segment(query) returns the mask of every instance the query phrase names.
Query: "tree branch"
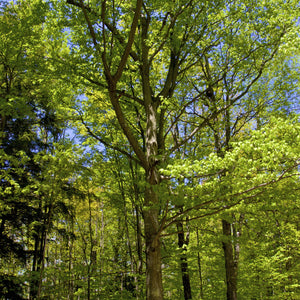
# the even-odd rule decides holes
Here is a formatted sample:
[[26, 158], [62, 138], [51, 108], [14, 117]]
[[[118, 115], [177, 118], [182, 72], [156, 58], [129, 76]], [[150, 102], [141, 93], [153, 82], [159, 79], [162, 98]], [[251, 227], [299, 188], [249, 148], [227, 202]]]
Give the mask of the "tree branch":
[[[284, 175], [291, 170], [297, 167], [300, 163], [295, 163], [294, 165], [287, 169], [283, 171], [281, 175], [276, 179], [266, 182], [260, 184], [247, 189], [241, 192], [230, 195], [230, 198], [232, 198], [247, 194], [252, 191], [268, 186], [272, 185], [284, 179], [289, 178], [293, 176], [299, 176], [299, 174], [292, 174], [285, 176]], [[177, 219], [183, 215], [185, 215], [193, 210], [204, 209], [204, 207], [210, 204], [220, 202], [224, 200], [222, 197], [217, 199], [213, 199], [189, 208], [183, 211], [176, 214], [168, 219], [165, 220], [166, 225], [161, 228], [160, 232], [161, 232], [171, 225], [177, 222]], [[219, 212], [233, 207], [239, 204], [243, 201], [254, 198], [263, 193], [266, 190], [262, 190], [252, 195], [244, 197], [233, 203], [229, 205], [224, 205], [220, 206], [217, 210], [210, 213], [194, 217], [189, 219], [190, 220], [194, 219], [198, 219], [205, 216], [215, 214]]]
[[126, 151], [116, 146], [114, 146], [109, 143], [94, 133], [87, 124], [83, 118], [82, 114], [80, 112], [79, 114], [80, 118], [82, 123], [87, 131], [88, 134], [97, 140], [101, 143], [106, 147], [117, 151], [123, 154], [129, 158], [129, 159], [134, 161], [141, 165], [140, 161]]
[[141, 0], [137, 0], [137, 2], [133, 19], [127, 43], [120, 62], [117, 70], [113, 77], [116, 83], [119, 80], [122, 74], [128, 58], [129, 54], [130, 54], [135, 35], [141, 10], [143, 1]]

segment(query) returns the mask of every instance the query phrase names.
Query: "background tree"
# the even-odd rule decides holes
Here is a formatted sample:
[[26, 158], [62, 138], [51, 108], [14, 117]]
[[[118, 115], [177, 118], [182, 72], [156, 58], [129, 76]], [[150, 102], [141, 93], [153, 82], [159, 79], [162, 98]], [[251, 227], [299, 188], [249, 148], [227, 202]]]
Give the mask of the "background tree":
[[[62, 121], [58, 117], [54, 107], [50, 105], [52, 99], [59, 94], [59, 88], [54, 92], [54, 83], [58, 87], [53, 79], [46, 82], [39, 76], [44, 67], [43, 63], [34, 55], [41, 54], [41, 48], [39, 44], [41, 26], [45, 16], [45, 5], [41, 2], [35, 2], [28, 8], [25, 3], [20, 5], [17, 10], [10, 6], [1, 13], [1, 34], [2, 38], [0, 47], [1, 89], [1, 104], [0, 108], [1, 124], [0, 140], [1, 148], [1, 194], [0, 206], [1, 232], [0, 236], [1, 250], [1, 296], [10, 298], [21, 299], [25, 292], [25, 282], [21, 280], [19, 275], [24, 276], [27, 265], [31, 272], [27, 279], [30, 286], [29, 296], [35, 299], [40, 292], [44, 265], [46, 243], [52, 226], [53, 216], [62, 211], [64, 204], [55, 199], [59, 189], [56, 178], [64, 176], [63, 171], [56, 175], [51, 160], [56, 150], [56, 144], [63, 134]], [[63, 185], [60, 180], [59, 187]]]

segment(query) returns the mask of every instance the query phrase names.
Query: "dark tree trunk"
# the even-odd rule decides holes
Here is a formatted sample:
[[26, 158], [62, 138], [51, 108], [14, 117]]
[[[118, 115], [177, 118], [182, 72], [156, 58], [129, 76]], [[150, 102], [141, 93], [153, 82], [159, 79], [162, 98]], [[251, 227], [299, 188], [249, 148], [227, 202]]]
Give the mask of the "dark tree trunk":
[[36, 236], [35, 241], [35, 247], [33, 256], [32, 271], [32, 277], [30, 283], [30, 299], [39, 299], [40, 297], [42, 281], [42, 274], [44, 266], [45, 246], [45, 242], [46, 236], [45, 227], [42, 225], [40, 229], [41, 231], [41, 235]]
[[227, 300], [237, 300], [237, 262], [235, 258], [234, 251], [234, 246], [232, 240], [232, 236], [231, 223], [227, 222], [226, 220], [222, 220], [222, 222], [223, 234], [225, 239], [223, 243], [224, 256], [225, 260], [226, 277], [227, 295]]
[[34, 245], [33, 258], [31, 272], [32, 272], [30, 282], [30, 286], [29, 299], [31, 300], [38, 299], [39, 287], [39, 277], [40, 277], [39, 273], [41, 268], [41, 264], [43, 261], [42, 255], [44, 254], [43, 247], [44, 244], [43, 241], [45, 233], [45, 222], [44, 220], [43, 224], [39, 224], [35, 229], [36, 233], [34, 239]]
[[200, 250], [200, 246], [199, 235], [198, 226], [196, 229], [197, 241], [197, 245], [198, 251], [197, 255], [198, 269], [199, 278], [200, 290], [200, 299], [202, 299], [204, 298], [203, 291], [203, 287], [202, 270], [201, 261]]
[[[42, 288], [44, 266], [45, 255], [48, 233], [50, 231], [51, 219], [52, 221], [53, 204], [51, 200], [49, 207], [45, 209], [47, 211], [44, 213], [45, 217], [43, 223], [41, 224], [35, 229], [37, 233], [34, 239], [35, 243], [33, 255], [32, 272], [32, 277], [30, 282], [30, 286], [29, 299], [40, 299]], [[52, 200], [52, 195], [49, 199]]]
[[[143, 251], [142, 236], [142, 232], [140, 216], [140, 210], [139, 201], [140, 203], [139, 194], [139, 189], [137, 184], [138, 180], [137, 175], [136, 177], [137, 169], [137, 165], [135, 165], [135, 171], [134, 171], [132, 163], [132, 161], [129, 161], [132, 179], [133, 192], [134, 199], [133, 199], [135, 215], [136, 217], [136, 235], [137, 253], [138, 257], [137, 270], [137, 274], [142, 275], [143, 271]], [[139, 289], [139, 284], [137, 284], [137, 292]], [[138, 281], [136, 277], [135, 281]]]
[[[69, 257], [68, 268], [68, 273], [69, 271], [68, 278], [68, 300], [74, 300], [74, 283], [73, 264], [73, 241], [71, 237], [68, 237], [68, 246], [69, 254], [68, 259]], [[74, 233], [73, 224], [73, 220], [71, 220], [71, 232]]]
[[139, 276], [135, 278], [136, 284], [137, 295], [137, 299], [140, 292], [140, 280], [141, 276], [143, 273], [143, 259], [142, 232], [140, 220], [140, 215], [139, 208], [137, 205], [135, 209], [136, 213], [136, 224], [137, 244], [137, 250], [138, 260], [137, 273]]
[[187, 249], [188, 248], [186, 248], [189, 242], [188, 237], [185, 240], [183, 225], [184, 224], [180, 221], [177, 222], [178, 238], [178, 245], [181, 250], [180, 259], [182, 278], [183, 287], [184, 291], [184, 298], [185, 300], [192, 299], [192, 296], [190, 283], [190, 279], [188, 271], [187, 252], [186, 254]]
[[35, 238], [33, 258], [32, 267], [31, 272], [32, 270], [32, 276], [30, 280], [30, 286], [29, 299], [32, 300], [37, 298], [38, 288], [38, 278], [36, 273], [38, 269], [38, 264], [37, 264], [39, 252], [39, 244], [40, 240], [39, 236], [36, 236]]

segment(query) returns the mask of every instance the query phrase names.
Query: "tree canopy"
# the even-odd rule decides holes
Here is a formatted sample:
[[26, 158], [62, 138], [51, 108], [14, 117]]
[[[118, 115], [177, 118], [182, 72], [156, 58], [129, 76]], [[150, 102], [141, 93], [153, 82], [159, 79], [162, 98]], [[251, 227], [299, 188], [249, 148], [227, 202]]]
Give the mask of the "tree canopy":
[[0, 294], [3, 299], [156, 299], [296, 299], [300, 295], [299, 270], [299, 174], [300, 153], [299, 96], [299, 1], [210, 1], [178, 0], [95, 1], [73, 0], [59, 1], [21, 0], [10, 3], [2, 2], [0, 18], [1, 41], [0, 48], [1, 89], [0, 116]]

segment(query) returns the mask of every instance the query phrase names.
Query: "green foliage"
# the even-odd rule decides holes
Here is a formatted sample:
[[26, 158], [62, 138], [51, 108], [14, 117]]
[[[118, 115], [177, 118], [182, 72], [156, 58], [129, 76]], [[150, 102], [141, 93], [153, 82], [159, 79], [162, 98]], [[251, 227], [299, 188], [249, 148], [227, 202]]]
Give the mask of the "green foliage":
[[[5, 298], [94, 299], [145, 299], [146, 247], [145, 216], [153, 211], [162, 247], [163, 282], [166, 299], [183, 299], [181, 264], [182, 254], [186, 254], [194, 299], [224, 299], [226, 292], [225, 260], [222, 249], [224, 242], [240, 248], [238, 263], [238, 299], [297, 299], [299, 295], [299, 175], [300, 131], [297, 98], [299, 94], [299, 35], [296, 21], [299, 14], [298, 1], [147, 1], [143, 1], [142, 10], [135, 23], [135, 2], [129, 1], [30, 1], [24, 0], [9, 4], [1, 10], [0, 21], [0, 240], [0, 294]], [[180, 248], [177, 240], [179, 220], [189, 241]], [[232, 234], [226, 237], [222, 231], [221, 219], [231, 223]], [[145, 190], [151, 188], [158, 200], [145, 199]], [[157, 183], [148, 175], [157, 175]]]
[[[217, 198], [233, 199], [237, 197], [239, 203], [246, 195], [246, 199], [256, 195], [261, 189], [268, 190], [268, 186], [278, 181], [289, 177], [298, 175], [297, 168], [299, 161], [300, 142], [298, 133], [300, 129], [297, 119], [286, 120], [273, 118], [266, 126], [259, 130], [253, 130], [250, 137], [240, 141], [231, 143], [230, 150], [224, 153], [222, 158], [216, 153], [212, 153], [206, 158], [191, 161], [188, 159], [180, 160], [175, 164], [170, 165], [164, 170], [160, 170], [167, 176], [178, 178], [188, 178], [195, 181], [193, 183], [200, 182], [199, 186], [182, 184], [182, 188], [186, 192], [198, 195], [202, 202], [212, 197]], [[229, 194], [222, 194], [226, 187], [230, 186]], [[219, 175], [225, 173], [220, 183]], [[231, 185], [232, 181], [236, 184]]]

